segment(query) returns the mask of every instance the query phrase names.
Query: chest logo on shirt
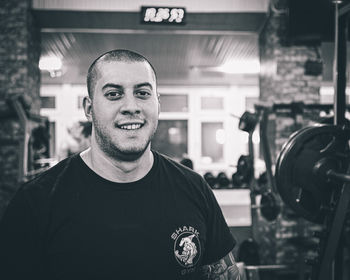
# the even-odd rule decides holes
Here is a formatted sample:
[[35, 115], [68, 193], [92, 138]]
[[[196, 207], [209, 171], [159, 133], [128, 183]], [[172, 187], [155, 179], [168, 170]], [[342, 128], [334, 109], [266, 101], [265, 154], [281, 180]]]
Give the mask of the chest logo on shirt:
[[171, 237], [174, 241], [174, 255], [178, 263], [183, 267], [189, 268], [195, 266], [199, 260], [201, 253], [201, 249], [199, 237], [199, 232], [194, 228], [190, 226], [185, 226], [177, 228], [172, 234]]

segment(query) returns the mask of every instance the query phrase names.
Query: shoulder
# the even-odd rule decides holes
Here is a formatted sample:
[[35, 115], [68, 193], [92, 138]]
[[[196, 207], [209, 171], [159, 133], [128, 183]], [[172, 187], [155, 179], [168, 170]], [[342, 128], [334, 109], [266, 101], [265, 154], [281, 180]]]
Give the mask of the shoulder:
[[61, 161], [52, 167], [42, 173], [36, 177], [25, 183], [20, 187], [19, 192], [23, 192], [28, 194], [40, 192], [50, 194], [61, 179], [70, 173], [72, 170], [72, 162], [76, 160], [77, 154], [67, 158]]
[[159, 175], [163, 180], [167, 180], [168, 184], [166, 185], [169, 187], [173, 187], [177, 192], [181, 192], [196, 199], [197, 200], [207, 204], [206, 202], [213, 200], [214, 195], [211, 189], [207, 183], [201, 175], [193, 170], [181, 164], [166, 156], [159, 153], [155, 153], [158, 157], [158, 165]]
[[49, 207], [50, 207], [55, 188], [60, 180], [64, 175], [71, 165], [71, 158], [67, 158], [52, 167], [33, 179], [21, 185], [18, 189], [12, 196], [6, 208], [5, 214], [9, 217], [19, 216], [26, 217], [30, 215], [34, 216], [39, 218], [37, 220], [42, 222], [46, 219]]
[[206, 183], [202, 176], [193, 170], [187, 167], [165, 155], [158, 152], [154, 152], [155, 155], [158, 159], [158, 163], [159, 167], [162, 171], [163, 172], [167, 173], [171, 173], [172, 177], [172, 179], [179, 178], [180, 178], [192, 181], [196, 183], [206, 185]]

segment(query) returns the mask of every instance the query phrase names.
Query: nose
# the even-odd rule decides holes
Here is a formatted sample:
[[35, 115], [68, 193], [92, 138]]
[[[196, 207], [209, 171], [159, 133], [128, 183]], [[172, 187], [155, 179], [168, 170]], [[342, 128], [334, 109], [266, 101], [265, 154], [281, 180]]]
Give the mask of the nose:
[[128, 115], [139, 114], [141, 111], [136, 98], [133, 94], [134, 93], [128, 93], [127, 95], [126, 93], [123, 99], [123, 103], [121, 109], [121, 113], [124, 115]]

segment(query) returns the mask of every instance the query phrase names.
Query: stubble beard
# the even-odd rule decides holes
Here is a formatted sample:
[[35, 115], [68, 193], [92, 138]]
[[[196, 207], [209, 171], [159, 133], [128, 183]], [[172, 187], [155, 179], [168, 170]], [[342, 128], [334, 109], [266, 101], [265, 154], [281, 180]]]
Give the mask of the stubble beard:
[[93, 125], [95, 132], [95, 138], [98, 145], [103, 152], [109, 157], [116, 160], [121, 161], [125, 161], [130, 162], [135, 161], [141, 157], [145, 152], [150, 144], [150, 143], [154, 136], [157, 128], [157, 122], [150, 134], [144, 146], [136, 147], [132, 147], [124, 149], [116, 142], [108, 131], [107, 127], [101, 124], [93, 115], [92, 117]]

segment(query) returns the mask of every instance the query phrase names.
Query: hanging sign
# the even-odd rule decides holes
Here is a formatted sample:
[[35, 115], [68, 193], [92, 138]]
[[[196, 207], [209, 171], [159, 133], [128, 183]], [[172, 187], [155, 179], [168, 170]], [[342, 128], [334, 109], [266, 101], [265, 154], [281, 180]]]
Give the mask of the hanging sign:
[[185, 8], [179, 7], [158, 7], [142, 6], [141, 9], [141, 19], [142, 23], [165, 24], [185, 24], [185, 16], [186, 12]]

